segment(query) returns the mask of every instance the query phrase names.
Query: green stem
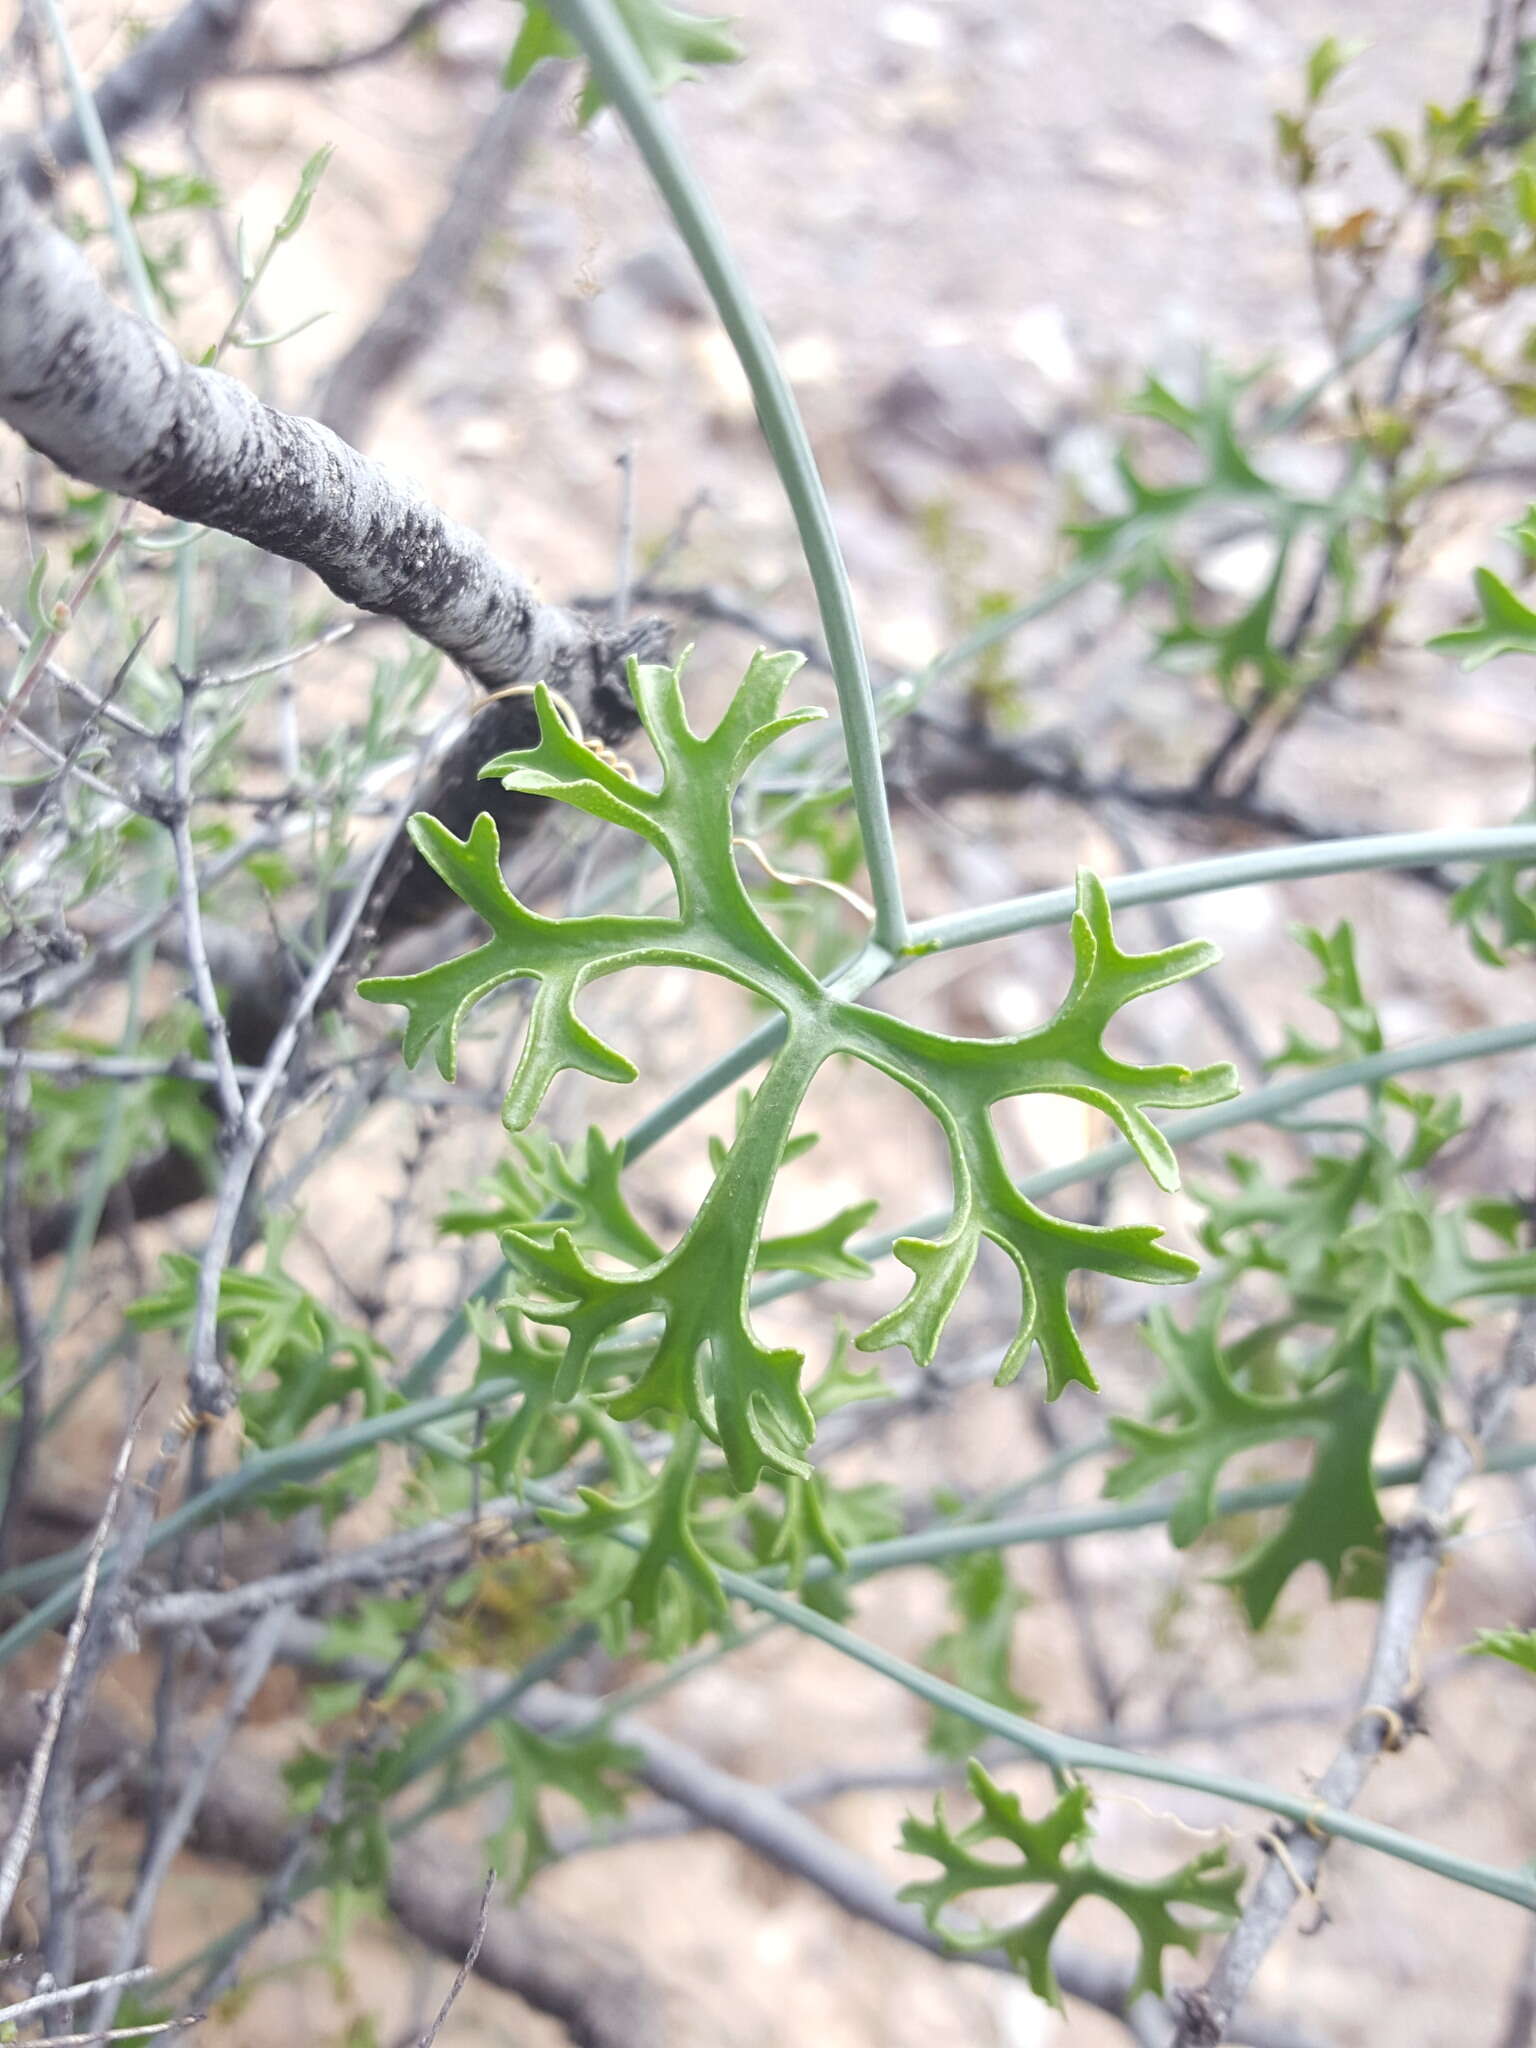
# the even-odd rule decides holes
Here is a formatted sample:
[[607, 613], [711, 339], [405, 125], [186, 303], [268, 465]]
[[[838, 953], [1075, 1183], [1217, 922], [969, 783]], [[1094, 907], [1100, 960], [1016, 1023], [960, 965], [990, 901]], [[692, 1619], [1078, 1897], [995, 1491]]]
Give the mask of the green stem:
[[64, 72], [72, 112], [78, 124], [87, 154], [102, 190], [120, 260], [142, 318], [151, 326], [158, 325], [152, 287], [134, 229], [121, 203], [114, 177], [111, 150], [89, 86], [76, 60], [72, 43], [57, 0], [42, 0], [43, 12]]
[[[1454, 860], [1486, 862], [1536, 854], [1536, 826], [1515, 826], [1462, 831], [1367, 836], [1223, 857], [1116, 877], [1105, 884], [1112, 907], [1124, 908], [1267, 882], [1337, 873], [1429, 865]], [[908, 953], [894, 960], [884, 948], [873, 944], [843, 969], [828, 988], [849, 1001], [917, 956], [1063, 921], [1072, 915], [1076, 891], [1066, 887], [985, 909], [927, 921], [915, 928]], [[784, 1019], [775, 1017], [664, 1101], [625, 1140], [626, 1160], [632, 1162], [670, 1133], [697, 1110], [779, 1048], [784, 1036]], [[461, 1308], [403, 1378], [402, 1391], [412, 1397], [429, 1391], [467, 1334], [467, 1316]], [[1041, 1176], [1021, 1186], [1030, 1199], [1117, 1165], [1130, 1154], [1112, 1146], [1084, 1163], [1093, 1170], [1064, 1169], [1064, 1179]], [[473, 1301], [492, 1300], [505, 1284], [508, 1268], [499, 1263], [474, 1290]], [[792, 1291], [797, 1282], [790, 1278], [773, 1284], [782, 1292]], [[1232, 1105], [1236, 1122], [1246, 1119], [1242, 1105]], [[875, 1240], [883, 1257], [893, 1240]], [[1169, 1134], [1198, 1135], [1179, 1124]]]
[[1181, 1787], [1314, 1827], [1531, 1910], [1536, 1910], [1536, 1877], [1467, 1858], [1351, 1813], [1232, 1776], [1058, 1734], [973, 1696], [900, 1658], [792, 1598], [745, 1575], [722, 1568], [719, 1577], [729, 1593], [885, 1677], [935, 1707], [954, 1713], [983, 1731], [1006, 1740], [1056, 1771], [1099, 1771]]
[[[1536, 826], [1515, 825], [1504, 827], [1363, 836], [1293, 847], [1271, 848], [1138, 872], [1111, 879], [1104, 884], [1112, 907], [1117, 910], [1253, 885], [1343, 873], [1432, 866], [1462, 861], [1484, 864], [1516, 859], [1536, 861]], [[922, 921], [912, 928], [910, 948], [914, 953], [953, 949], [1063, 921], [1072, 915], [1076, 891], [1063, 887]]]
[[847, 575], [809, 438], [765, 323], [735, 261], [721, 224], [658, 100], [643, 64], [610, 0], [550, 0], [551, 10], [584, 51], [596, 80], [633, 139], [702, 276], [749, 382], [761, 427], [788, 497], [814, 587], [839, 702], [859, 823], [876, 913], [876, 937], [894, 953], [906, 942], [906, 922], [891, 826], [875, 705]]
[[[1165, 1497], [1134, 1502], [1094, 1504], [1042, 1514], [968, 1523], [946, 1523], [883, 1542], [854, 1547], [847, 1552], [846, 1575], [856, 1579], [987, 1550], [1055, 1542], [1158, 1525], [1166, 1521], [1174, 1504]], [[1309, 1481], [1288, 1480], [1256, 1483], [1219, 1492], [1213, 1502], [1213, 1519], [1287, 1505], [1301, 1496]], [[1490, 1451], [1480, 1470], [1507, 1473], [1536, 1466], [1536, 1443], [1516, 1443]], [[1423, 1475], [1423, 1457], [1397, 1460], [1375, 1467], [1371, 1481], [1379, 1491], [1413, 1484]], [[815, 1560], [807, 1573], [809, 1578], [838, 1576], [828, 1561]]]
[[[788, 1029], [784, 1015], [776, 1015], [679, 1089], [633, 1127], [624, 1140], [625, 1165], [632, 1164], [674, 1131], [695, 1112], [779, 1050]], [[468, 1333], [467, 1305], [458, 1309], [430, 1346], [418, 1357], [400, 1383], [400, 1391], [412, 1400], [430, 1392]], [[825, 983], [828, 994], [852, 1000], [888, 972], [893, 963], [883, 948], [871, 946], [852, 958]], [[507, 1283], [510, 1268], [502, 1261], [475, 1287], [469, 1302], [491, 1303]]]

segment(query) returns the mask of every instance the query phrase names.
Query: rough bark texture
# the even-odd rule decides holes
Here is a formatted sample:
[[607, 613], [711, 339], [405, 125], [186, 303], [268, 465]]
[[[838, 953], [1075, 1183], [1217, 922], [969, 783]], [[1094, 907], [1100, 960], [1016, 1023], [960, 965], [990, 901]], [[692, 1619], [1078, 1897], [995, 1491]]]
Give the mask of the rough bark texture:
[[624, 693], [622, 658], [591, 619], [541, 602], [471, 531], [445, 518], [409, 483], [366, 459], [316, 421], [271, 410], [231, 377], [185, 364], [162, 334], [110, 302], [76, 248], [37, 214], [15, 174], [0, 179], [0, 416], [65, 472], [191, 522], [224, 531], [310, 569], [347, 603], [398, 619], [450, 656], [488, 690], [540, 676], [563, 689], [573, 677], [593, 677], [604, 692]]
[[[97, 115], [109, 139], [123, 135], [179, 103], [195, 87], [227, 69], [244, 26], [253, 11], [253, 0], [192, 0], [162, 28], [142, 41], [103, 81], [94, 94]], [[52, 125], [40, 139], [23, 145], [14, 158], [15, 172], [34, 197], [45, 193], [58, 173], [84, 161], [86, 150], [78, 121], [72, 113]]]

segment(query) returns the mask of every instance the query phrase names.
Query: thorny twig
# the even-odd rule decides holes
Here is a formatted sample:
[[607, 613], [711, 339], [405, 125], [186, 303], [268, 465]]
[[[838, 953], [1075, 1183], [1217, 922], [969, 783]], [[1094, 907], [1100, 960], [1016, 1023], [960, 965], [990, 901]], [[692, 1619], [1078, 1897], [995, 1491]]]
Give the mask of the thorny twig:
[[17, 1817], [0, 1860], [0, 1928], [8, 1916], [36, 1828], [60, 1735], [72, 1697], [83, 1644], [92, 1619], [99, 1575], [120, 1502], [138, 1430], [138, 1417], [123, 1434], [109, 1488], [86, 1561], [79, 1596], [44, 1716], [43, 1725], [31, 1757]]
[[[175, 1859], [189, 1835], [214, 1770], [236, 1732], [277, 1655], [292, 1609], [274, 1606], [257, 1622], [235, 1662], [228, 1696], [216, 1722], [183, 1775], [175, 1804], [157, 1832], [138, 1880], [118, 1938], [113, 1965], [115, 1973], [129, 1969], [141, 1953], [159, 1893]], [[98, 2034], [111, 2026], [121, 1995], [121, 1984], [107, 1986], [99, 1993], [91, 2017], [91, 2030]]]
[[41, 1418], [44, 1345], [32, 1295], [30, 1233], [22, 1182], [29, 1125], [29, 1087], [24, 1069], [13, 1066], [5, 1089], [3, 1163], [0, 1167], [0, 1272], [5, 1286], [16, 1353], [15, 1379], [19, 1402], [6, 1465], [4, 1499], [0, 1503], [0, 1568], [9, 1561], [9, 1548], [15, 1525], [30, 1490], [31, 1469]]
[[433, 2022], [418, 2038], [417, 2048], [432, 2048], [478, 1959], [485, 1940], [491, 1899], [496, 1881], [496, 1872], [492, 1867], [487, 1874], [479, 1906], [474, 1932], [469, 1947]]

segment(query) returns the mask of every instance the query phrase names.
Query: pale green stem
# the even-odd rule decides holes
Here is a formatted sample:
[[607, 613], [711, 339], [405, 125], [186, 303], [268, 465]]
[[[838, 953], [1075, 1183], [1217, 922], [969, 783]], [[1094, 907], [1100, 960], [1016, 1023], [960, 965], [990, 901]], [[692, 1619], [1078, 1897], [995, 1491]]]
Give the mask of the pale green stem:
[[[1281, 848], [1270, 848], [1121, 875], [1104, 883], [1112, 907], [1117, 910], [1249, 886], [1351, 872], [1428, 867], [1463, 861], [1490, 864], [1505, 860], [1536, 861], [1536, 826], [1515, 825], [1465, 830], [1373, 835]], [[1064, 888], [1005, 900], [978, 909], [951, 913], [915, 924], [908, 949], [915, 953], [963, 947], [1055, 923], [1072, 916], [1075, 890]]]
[[71, 39], [56, 0], [41, 0], [44, 15], [61, 59], [73, 114], [78, 123], [88, 156], [101, 187], [122, 266], [142, 317], [149, 325], [157, 325], [153, 291], [133, 226], [123, 207], [115, 185], [110, 146], [98, 114], [94, 98], [75, 57]]
[[1223, 1773], [1210, 1772], [1171, 1760], [1152, 1758], [1051, 1731], [971, 1695], [898, 1657], [789, 1596], [743, 1574], [722, 1569], [720, 1579], [729, 1593], [896, 1683], [933, 1706], [954, 1713], [989, 1734], [1002, 1738], [1058, 1772], [1095, 1770], [1192, 1790], [1323, 1830], [1528, 1909], [1536, 1909], [1536, 1877], [1527, 1871], [1508, 1870], [1467, 1858], [1346, 1811]]
[[737, 266], [725, 232], [656, 95], [641, 59], [609, 0], [550, 0], [551, 11], [582, 48], [598, 83], [627, 128], [703, 278], [751, 388], [759, 421], [790, 503], [814, 588], [837, 693], [880, 942], [894, 953], [905, 943], [906, 925], [882, 763], [882, 751], [873, 694], [845, 567], [808, 435], [762, 316]]
[[[971, 1522], [945, 1523], [883, 1542], [854, 1547], [846, 1553], [846, 1574], [856, 1579], [992, 1549], [999, 1550], [1155, 1526], [1168, 1520], [1174, 1503], [1164, 1495], [1134, 1502], [1102, 1502], [1036, 1515]], [[1214, 1497], [1212, 1519], [1288, 1505], [1300, 1497], [1309, 1481], [1284, 1479], [1223, 1490]], [[1536, 1443], [1516, 1443], [1491, 1450], [1479, 1469], [1485, 1472], [1512, 1472], [1536, 1467]], [[1425, 1465], [1421, 1457], [1396, 1460], [1373, 1468], [1372, 1483], [1380, 1491], [1416, 1483]], [[841, 1576], [832, 1566], [816, 1561], [807, 1577]]]

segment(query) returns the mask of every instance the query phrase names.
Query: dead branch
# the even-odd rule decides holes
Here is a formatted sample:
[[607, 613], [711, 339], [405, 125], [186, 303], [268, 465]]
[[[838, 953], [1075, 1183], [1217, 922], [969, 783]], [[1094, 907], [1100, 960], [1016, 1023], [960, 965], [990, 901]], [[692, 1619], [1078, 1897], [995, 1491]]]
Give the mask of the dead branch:
[[462, 0], [423, 0], [403, 18], [399, 26], [377, 41], [327, 57], [289, 62], [257, 63], [242, 66], [231, 75], [239, 79], [323, 80], [349, 70], [367, 67], [388, 59], [420, 37]]
[[20, 1808], [0, 1861], [0, 1930], [4, 1926], [25, 1866], [72, 1701], [76, 1699], [75, 1684], [83, 1645], [92, 1620], [98, 1577], [117, 1514], [137, 1431], [132, 1427], [125, 1433], [85, 1567], [80, 1594], [37, 1738], [26, 1746], [30, 1757]]
[[491, 1868], [487, 1875], [481, 1896], [475, 1929], [469, 1948], [431, 2025], [418, 2037], [417, 2048], [432, 2048], [477, 1961], [484, 1944], [491, 1900], [496, 1880], [495, 1870]]
[[[620, 1945], [553, 1913], [526, 1904], [490, 1907], [475, 1976], [561, 2021], [577, 2048], [662, 2048], [661, 2016], [655, 1994], [634, 1958]], [[295, 1830], [288, 1795], [277, 1770], [265, 1761], [238, 1750], [225, 1755], [210, 1777], [192, 1824], [188, 1843], [203, 1853], [259, 1874], [279, 1870]], [[395, 1858], [386, 1892], [389, 1913], [410, 1936], [458, 1965], [472, 1944], [478, 1921], [482, 1884], [466, 1876], [464, 1843], [429, 1826], [413, 1833], [409, 1854]], [[97, 1709], [84, 1733], [79, 1760], [87, 1767], [126, 1763], [120, 1791], [132, 1808], [143, 1802], [146, 1775], [130, 1731], [122, 1721]], [[10, 1762], [29, 1753], [35, 1736], [18, 1708], [9, 1702], [0, 1712], [0, 1757]], [[178, 1776], [190, 1759], [184, 1750], [175, 1761]]]
[[228, 1696], [214, 1724], [193, 1753], [178, 1766], [179, 1787], [174, 1807], [152, 1834], [118, 1940], [111, 1973], [120, 1979], [100, 1990], [90, 2018], [91, 2030], [98, 2033], [110, 2028], [122, 1994], [121, 1975], [141, 1959], [156, 1902], [174, 1862], [191, 1833], [212, 1778], [275, 1659], [291, 1610], [275, 1606], [259, 1619], [236, 1657]]

